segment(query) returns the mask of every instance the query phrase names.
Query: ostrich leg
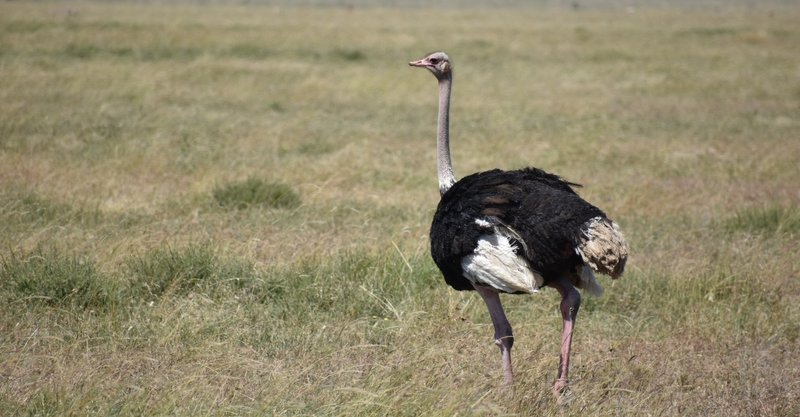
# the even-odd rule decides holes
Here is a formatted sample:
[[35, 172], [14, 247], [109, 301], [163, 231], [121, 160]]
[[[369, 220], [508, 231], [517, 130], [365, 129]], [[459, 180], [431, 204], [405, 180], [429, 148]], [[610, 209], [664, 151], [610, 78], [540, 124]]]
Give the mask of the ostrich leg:
[[554, 394], [558, 396], [565, 390], [568, 384], [568, 378], [570, 354], [572, 340], [572, 336], [577, 315], [581, 302], [581, 298], [580, 294], [570, 282], [563, 278], [549, 284], [559, 292], [562, 298], [560, 306], [563, 322], [563, 328], [558, 375], [553, 387]]
[[502, 358], [502, 366], [504, 377], [504, 385], [509, 388], [513, 382], [513, 377], [511, 361], [511, 350], [513, 342], [512, 328], [506, 317], [497, 291], [493, 289], [473, 284], [474, 287], [481, 296], [486, 304], [495, 330], [495, 344], [500, 347]]

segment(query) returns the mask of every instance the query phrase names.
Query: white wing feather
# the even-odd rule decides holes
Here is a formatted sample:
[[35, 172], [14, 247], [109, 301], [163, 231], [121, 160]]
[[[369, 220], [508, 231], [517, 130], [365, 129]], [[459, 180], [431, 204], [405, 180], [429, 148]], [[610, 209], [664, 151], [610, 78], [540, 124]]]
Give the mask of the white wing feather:
[[463, 258], [461, 264], [466, 278], [475, 283], [492, 287], [502, 292], [513, 293], [519, 292], [530, 293], [537, 292], [544, 282], [543, 277], [531, 268], [528, 262], [516, 253], [516, 247], [512, 245], [508, 237], [498, 233], [482, 235], [478, 240], [478, 244], [473, 254]]

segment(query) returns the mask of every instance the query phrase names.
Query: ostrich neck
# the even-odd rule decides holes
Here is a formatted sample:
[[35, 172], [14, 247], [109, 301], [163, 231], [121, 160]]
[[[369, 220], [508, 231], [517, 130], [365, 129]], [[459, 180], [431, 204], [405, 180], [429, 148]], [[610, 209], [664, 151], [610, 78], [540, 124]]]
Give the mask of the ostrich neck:
[[439, 105], [437, 125], [437, 168], [438, 174], [439, 190], [442, 195], [456, 182], [452, 166], [449, 142], [449, 113], [452, 78], [449, 75], [439, 81]]

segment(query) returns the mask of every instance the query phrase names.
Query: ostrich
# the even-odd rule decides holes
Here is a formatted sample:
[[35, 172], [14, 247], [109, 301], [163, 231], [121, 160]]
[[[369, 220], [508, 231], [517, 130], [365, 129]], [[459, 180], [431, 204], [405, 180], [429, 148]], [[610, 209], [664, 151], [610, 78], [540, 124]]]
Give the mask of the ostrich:
[[441, 197], [430, 229], [431, 255], [448, 285], [459, 291], [477, 291], [487, 306], [495, 332], [495, 344], [500, 347], [505, 386], [511, 386], [513, 379], [511, 351], [514, 340], [511, 326], [506, 317], [499, 297], [500, 293], [517, 294], [538, 292], [541, 287], [549, 286], [558, 291], [561, 297], [560, 310], [563, 322], [559, 367], [553, 389], [557, 397], [567, 388], [571, 344], [574, 327], [581, 301], [580, 288], [592, 295], [601, 295], [603, 290], [595, 278], [594, 271], [617, 279], [623, 272], [629, 251], [619, 227], [599, 209], [582, 199], [572, 188], [578, 185], [536, 168], [505, 171], [497, 169], [473, 174], [456, 181], [451, 162], [449, 143], [449, 109], [453, 66], [446, 52], [434, 52], [419, 60], [409, 62], [410, 66], [429, 69], [438, 80], [439, 93], [437, 131], [438, 180]]

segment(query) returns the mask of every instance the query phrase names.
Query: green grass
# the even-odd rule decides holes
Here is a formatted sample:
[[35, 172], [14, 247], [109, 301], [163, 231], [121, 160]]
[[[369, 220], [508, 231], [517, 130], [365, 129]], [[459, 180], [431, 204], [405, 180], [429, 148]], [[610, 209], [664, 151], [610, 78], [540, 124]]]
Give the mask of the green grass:
[[216, 187], [213, 191], [213, 198], [220, 206], [242, 209], [253, 207], [270, 208], [268, 207], [283, 208], [293, 208], [300, 205], [300, 197], [288, 184], [268, 182], [255, 178], [251, 178], [243, 181], [231, 183], [221, 186]]
[[754, 233], [762, 233], [767, 235], [796, 234], [800, 231], [800, 208], [795, 206], [791, 207], [773, 206], [763, 206], [765, 207], [745, 208], [737, 211], [735, 215], [726, 220], [724, 224], [727, 229], [731, 231], [742, 231]]
[[[350, 7], [273, 7], [264, 5], [5, 2], [0, 7], [0, 410], [3, 415], [101, 415], [462, 416], [527, 415], [792, 416], [800, 414], [800, 372], [793, 353], [800, 349], [800, 285], [797, 257], [800, 167], [800, 84], [797, 77], [800, 9], [788, 3], [652, 9], [634, 2], [542, 6], [483, 8], [468, 0], [431, 9], [378, 7], [378, 0], [363, 0]], [[449, 52], [455, 67], [451, 133], [455, 168], [459, 177], [484, 168], [538, 166], [585, 185], [580, 193], [620, 223], [632, 247], [625, 277], [607, 284], [603, 298], [585, 298], [577, 324], [570, 391], [563, 406], [549, 394], [558, 361], [560, 321], [556, 291], [502, 298], [515, 332], [515, 393], [504, 393], [488, 313], [478, 296], [448, 289], [428, 254], [428, 227], [438, 199], [435, 176], [436, 85], [429, 73], [408, 68], [406, 63], [438, 48]]]
[[11, 253], [0, 262], [0, 278], [4, 303], [21, 307], [27, 305], [45, 305], [77, 308], [81, 309], [106, 307], [118, 301], [113, 281], [106, 280], [98, 271], [96, 266], [92, 261], [73, 254], [66, 255], [52, 249], [47, 250], [40, 248], [28, 254]]
[[146, 254], [133, 256], [126, 262], [127, 268], [125, 272], [130, 278], [130, 297], [135, 298], [158, 298], [167, 296], [174, 297], [184, 296], [193, 291], [199, 291], [211, 296], [219, 285], [242, 287], [247, 282], [253, 279], [253, 266], [243, 261], [220, 259], [209, 246], [191, 245], [185, 249], [177, 250], [170, 248], [157, 248]]

